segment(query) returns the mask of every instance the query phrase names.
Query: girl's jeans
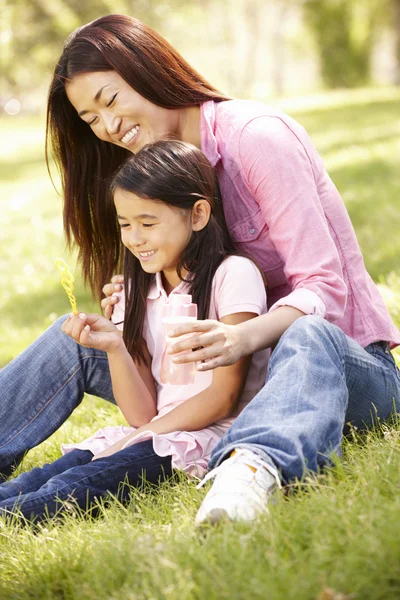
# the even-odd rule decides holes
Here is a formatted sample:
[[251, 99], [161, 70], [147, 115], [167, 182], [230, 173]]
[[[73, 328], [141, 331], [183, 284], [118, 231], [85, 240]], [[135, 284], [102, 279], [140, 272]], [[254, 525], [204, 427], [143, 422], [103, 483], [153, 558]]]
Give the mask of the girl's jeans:
[[48, 516], [54, 516], [76, 507], [83, 509], [93, 508], [97, 511], [96, 500], [112, 496], [124, 502], [129, 496], [130, 486], [140, 486], [144, 480], [154, 484], [172, 475], [171, 456], [161, 457], [155, 454], [151, 439], [131, 446], [110, 456], [92, 461], [93, 455], [90, 451], [77, 449], [69, 452], [54, 462], [21, 474], [16, 479], [12, 479], [0, 485], [0, 515], [13, 513], [17, 507], [24, 517], [29, 520], [39, 521]]
[[[347, 422], [359, 428], [368, 426], [380, 419], [384, 420], [400, 408], [400, 376], [390, 352], [386, 345], [372, 344], [364, 349], [348, 337], [337, 327], [318, 317], [306, 316], [297, 320], [283, 335], [272, 354], [266, 385], [243, 411], [213, 452], [210, 467], [216, 466], [236, 447], [249, 447], [262, 455], [279, 469], [285, 481], [302, 477], [306, 469], [314, 471], [327, 462], [332, 451], [340, 453], [342, 433]], [[103, 352], [81, 347], [61, 331], [62, 318], [57, 321], [33, 344], [0, 372], [0, 472], [10, 473], [12, 464], [18, 462], [26, 451], [40, 443], [54, 432], [80, 403], [85, 392], [113, 401], [107, 358]]]

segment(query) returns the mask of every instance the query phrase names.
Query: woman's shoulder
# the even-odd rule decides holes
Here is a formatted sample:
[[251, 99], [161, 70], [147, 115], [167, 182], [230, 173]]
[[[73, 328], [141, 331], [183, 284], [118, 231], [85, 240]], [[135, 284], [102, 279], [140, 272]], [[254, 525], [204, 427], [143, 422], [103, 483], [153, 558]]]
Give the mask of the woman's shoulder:
[[263, 118], [270, 119], [277, 119], [286, 122], [293, 121], [290, 117], [278, 108], [259, 101], [235, 99], [216, 103], [214, 101], [215, 119], [215, 124], [217, 128], [226, 126], [238, 131], [240, 131], [247, 125], [255, 119]]

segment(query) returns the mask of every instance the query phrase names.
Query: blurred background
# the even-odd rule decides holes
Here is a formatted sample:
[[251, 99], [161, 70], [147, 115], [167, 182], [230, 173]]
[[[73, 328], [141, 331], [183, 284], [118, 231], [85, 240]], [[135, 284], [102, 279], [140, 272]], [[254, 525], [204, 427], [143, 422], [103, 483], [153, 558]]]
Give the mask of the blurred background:
[[[180, 51], [195, 68], [220, 90], [237, 97], [252, 98], [272, 103], [287, 111], [304, 125], [310, 134], [343, 198], [353, 221], [369, 272], [378, 283], [395, 319], [399, 319], [400, 295], [400, 237], [398, 231], [400, 220], [400, 144], [400, 0], [29, 0], [0, 0], [0, 368], [14, 356], [59, 315], [69, 311], [69, 306], [54, 265], [55, 258], [62, 255], [75, 270], [75, 255], [65, 250], [62, 223], [62, 201], [56, 172], [52, 168], [55, 190], [46, 169], [44, 155], [45, 112], [48, 83], [66, 37], [75, 28], [105, 14], [119, 12], [135, 16], [153, 27]], [[87, 310], [95, 308], [76, 271], [78, 307]]]

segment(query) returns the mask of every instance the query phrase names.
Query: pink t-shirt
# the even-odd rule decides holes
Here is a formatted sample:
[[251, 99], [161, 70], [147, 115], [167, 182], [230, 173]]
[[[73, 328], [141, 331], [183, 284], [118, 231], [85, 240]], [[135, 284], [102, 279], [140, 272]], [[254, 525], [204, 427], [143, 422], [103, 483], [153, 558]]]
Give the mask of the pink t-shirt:
[[240, 249], [256, 260], [264, 271], [268, 282], [268, 304], [271, 311], [282, 305], [294, 306], [307, 314], [318, 315], [337, 325], [363, 347], [375, 341], [390, 341], [393, 348], [400, 343], [400, 333], [393, 323], [378, 290], [365, 268], [354, 230], [343, 202], [335, 186], [325, 170], [323, 163], [305, 130], [297, 122], [275, 108], [253, 101], [234, 100], [217, 103], [210, 100], [201, 106], [201, 149], [217, 170], [226, 220], [232, 238]]
[[[235, 417], [265, 384], [269, 351], [263, 350], [253, 355], [247, 379], [235, 415], [220, 421], [201, 431], [184, 432], [180, 431], [161, 435], [150, 432], [144, 432], [126, 445], [131, 445], [140, 441], [152, 438], [155, 452], [161, 456], [171, 455], [173, 467], [201, 476], [206, 469], [212, 450], [231, 425]], [[249, 312], [257, 315], [264, 314], [267, 310], [266, 294], [263, 279], [257, 267], [249, 259], [238, 256], [230, 256], [220, 265], [215, 274], [212, 287], [209, 318], [218, 320], [228, 315]], [[161, 275], [157, 273], [148, 295], [143, 335], [152, 359], [151, 369], [156, 385], [158, 414], [155, 419], [167, 413], [178, 405], [209, 387], [212, 383], [213, 371], [197, 372], [194, 383], [184, 386], [163, 384], [160, 379], [161, 361], [165, 346], [165, 338], [162, 320], [162, 308], [168, 297], [163, 287]], [[63, 454], [75, 448], [91, 450], [95, 454], [99, 453], [132, 432], [134, 428], [126, 426], [102, 428], [91, 437], [78, 444], [66, 444], [62, 445]], [[189, 285], [183, 282], [171, 292], [171, 294], [187, 294]]]

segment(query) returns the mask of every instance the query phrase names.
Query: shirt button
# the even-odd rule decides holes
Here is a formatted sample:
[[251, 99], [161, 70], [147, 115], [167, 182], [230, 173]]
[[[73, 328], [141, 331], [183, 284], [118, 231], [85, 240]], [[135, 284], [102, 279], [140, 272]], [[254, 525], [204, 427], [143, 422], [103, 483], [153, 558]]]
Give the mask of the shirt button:
[[250, 228], [249, 233], [250, 231], [251, 236], [252, 235], [255, 233], [255, 229], [254, 228]]

